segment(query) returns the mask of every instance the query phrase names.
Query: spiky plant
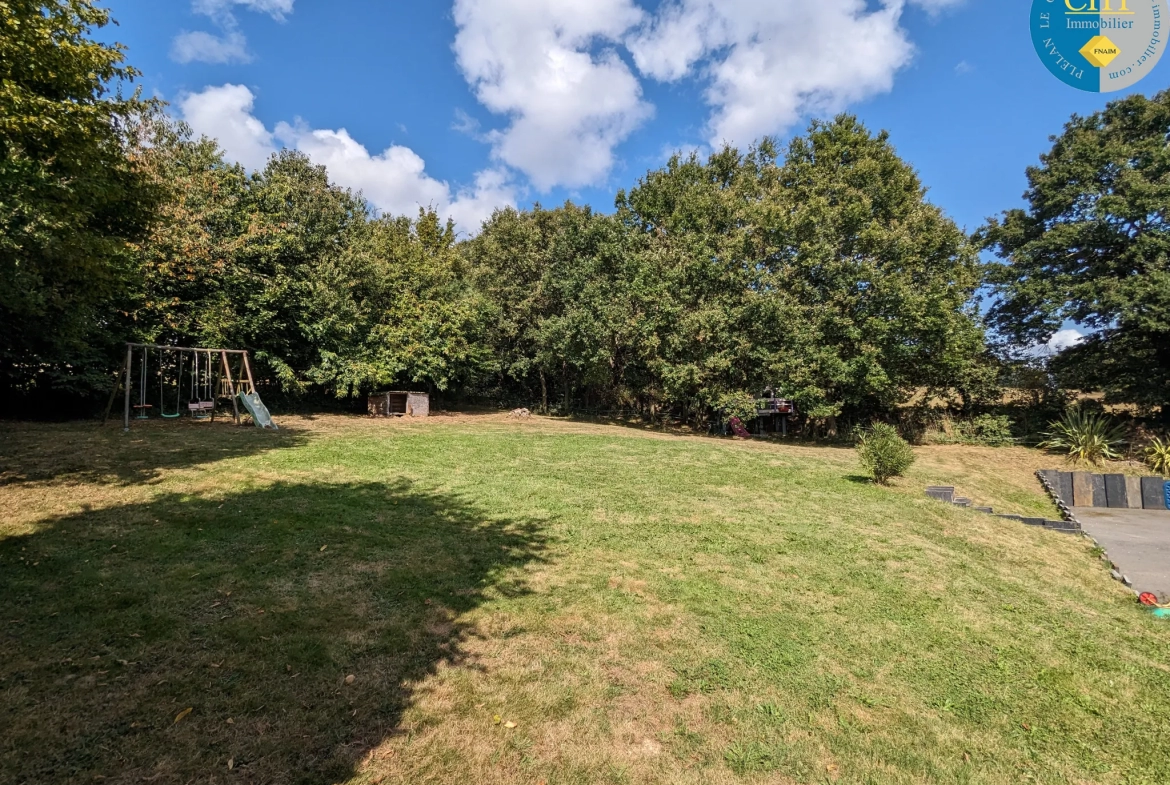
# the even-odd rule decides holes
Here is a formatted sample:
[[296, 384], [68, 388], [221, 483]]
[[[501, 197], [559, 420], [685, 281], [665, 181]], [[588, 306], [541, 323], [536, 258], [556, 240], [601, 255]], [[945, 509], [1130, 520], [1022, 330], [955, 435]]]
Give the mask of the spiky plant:
[[1152, 470], [1162, 475], [1170, 475], [1170, 437], [1165, 442], [1160, 438], [1153, 438], [1144, 451], [1145, 460]]
[[1077, 408], [1069, 410], [1060, 420], [1050, 423], [1050, 431], [1044, 434], [1045, 438], [1040, 447], [1065, 453], [1069, 462], [1078, 463], [1102, 464], [1107, 460], [1115, 460], [1121, 457], [1116, 449], [1125, 441], [1125, 428], [1113, 422], [1105, 415]]

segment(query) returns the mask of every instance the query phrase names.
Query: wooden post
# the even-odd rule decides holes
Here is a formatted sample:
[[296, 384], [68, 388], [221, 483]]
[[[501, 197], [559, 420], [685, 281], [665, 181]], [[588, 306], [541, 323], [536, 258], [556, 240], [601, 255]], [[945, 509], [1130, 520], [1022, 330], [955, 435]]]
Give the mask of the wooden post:
[[226, 352], [221, 352], [221, 358], [223, 367], [228, 383], [228, 387], [231, 397], [233, 409], [234, 421], [236, 425], [240, 425], [240, 418], [234, 383], [230, 369]]
[[214, 423], [218, 393], [218, 385], [212, 371], [214, 364], [212, 360], [212, 353], [209, 349], [207, 353], [207, 361], [210, 398], [212, 404], [210, 421]]
[[251, 393], [256, 394], [256, 389], [251, 369], [247, 351], [245, 350], [242, 354], [244, 365], [245, 367]]
[[132, 359], [133, 347], [128, 344], [127, 348], [125, 372], [124, 422], [124, 432], [128, 432], [130, 427], [131, 396], [132, 372]]

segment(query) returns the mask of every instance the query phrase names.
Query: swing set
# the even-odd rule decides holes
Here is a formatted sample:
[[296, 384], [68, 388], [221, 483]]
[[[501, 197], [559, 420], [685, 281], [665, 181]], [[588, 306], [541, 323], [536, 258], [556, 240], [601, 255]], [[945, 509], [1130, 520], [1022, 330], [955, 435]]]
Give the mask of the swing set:
[[[193, 348], [134, 343], [127, 343], [125, 362], [109, 401], [103, 422], [108, 421], [119, 390], [124, 390], [123, 426], [125, 431], [129, 431], [131, 419], [146, 420], [151, 418], [155, 406], [147, 401], [157, 389], [159, 416], [164, 419], [179, 419], [183, 413], [185, 389], [190, 391], [185, 403], [190, 419], [214, 421], [218, 402], [225, 398], [231, 400], [234, 422], [240, 425], [240, 408], [241, 404], [257, 427], [277, 429], [256, 390], [247, 350]], [[150, 368], [152, 355], [157, 357], [154, 370]], [[169, 401], [173, 401], [173, 411], [167, 411]], [[233, 358], [236, 368], [232, 370]]]

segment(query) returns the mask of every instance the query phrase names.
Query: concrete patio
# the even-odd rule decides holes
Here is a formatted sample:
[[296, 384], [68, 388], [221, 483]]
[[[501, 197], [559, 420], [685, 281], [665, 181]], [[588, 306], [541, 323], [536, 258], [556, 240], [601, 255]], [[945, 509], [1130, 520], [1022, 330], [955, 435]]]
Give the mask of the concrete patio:
[[1121, 573], [1129, 579], [1133, 588], [1140, 592], [1153, 592], [1161, 602], [1170, 602], [1170, 511], [1092, 507], [1075, 507], [1072, 512], [1080, 522], [1084, 531], [1095, 539], [1108, 553], [1110, 559]]

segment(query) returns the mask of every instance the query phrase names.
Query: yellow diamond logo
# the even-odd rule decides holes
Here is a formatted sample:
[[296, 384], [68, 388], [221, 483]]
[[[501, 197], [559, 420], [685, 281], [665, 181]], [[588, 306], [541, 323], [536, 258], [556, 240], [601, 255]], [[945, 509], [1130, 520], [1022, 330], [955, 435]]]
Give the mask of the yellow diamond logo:
[[1097, 35], [1087, 42], [1080, 52], [1091, 64], [1099, 68], [1105, 67], [1116, 57], [1120, 54], [1120, 50], [1107, 36]]

